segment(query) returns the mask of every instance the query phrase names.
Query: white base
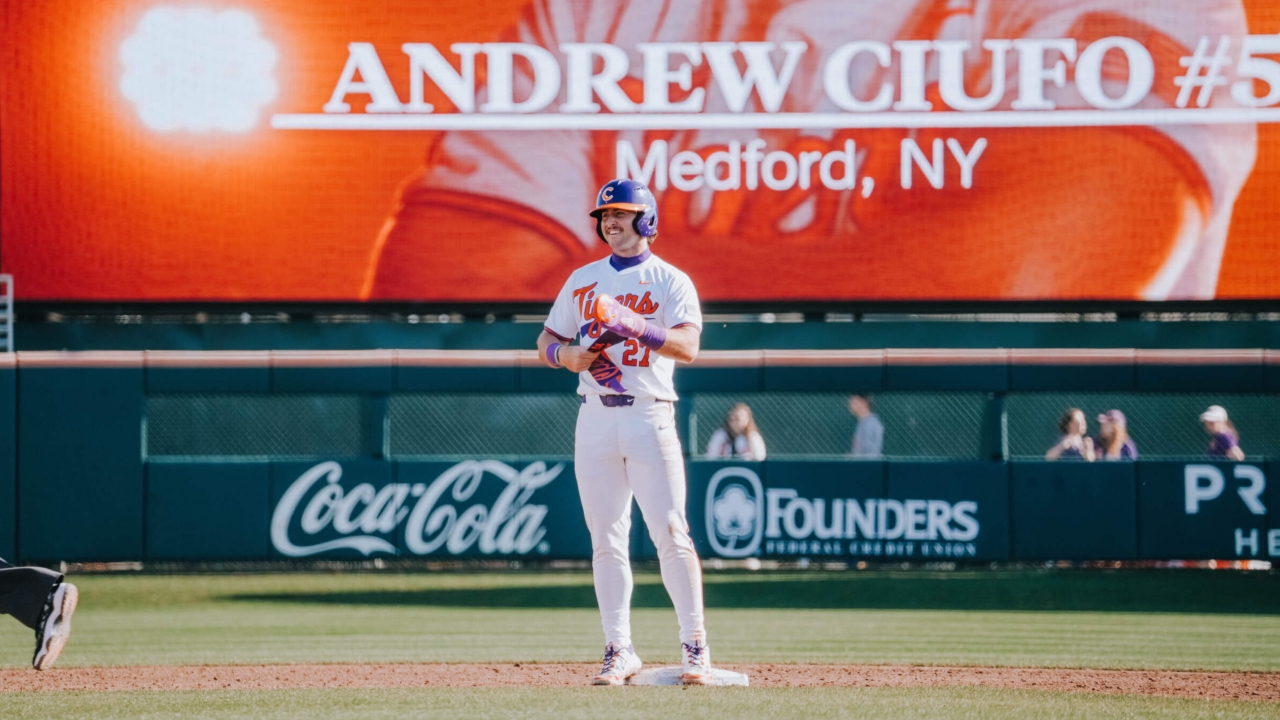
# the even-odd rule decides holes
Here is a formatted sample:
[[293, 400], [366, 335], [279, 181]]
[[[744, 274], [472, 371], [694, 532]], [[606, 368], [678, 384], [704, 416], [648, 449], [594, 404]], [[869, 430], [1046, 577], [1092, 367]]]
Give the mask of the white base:
[[[628, 685], [643, 686], [670, 686], [683, 684], [681, 678], [682, 670], [680, 666], [646, 668], [626, 681]], [[712, 679], [708, 686], [749, 686], [748, 675], [713, 667], [711, 671]]]

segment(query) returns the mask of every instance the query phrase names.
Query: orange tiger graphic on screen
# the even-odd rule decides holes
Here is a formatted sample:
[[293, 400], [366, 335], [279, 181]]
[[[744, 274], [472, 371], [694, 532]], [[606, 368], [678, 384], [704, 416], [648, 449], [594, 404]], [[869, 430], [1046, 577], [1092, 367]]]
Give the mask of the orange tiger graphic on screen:
[[[586, 197], [617, 172], [623, 147], [639, 169], [656, 146], [669, 158], [688, 150], [708, 161], [714, 154], [781, 151], [808, 160], [800, 179], [783, 192], [743, 181], [736, 190], [659, 188], [661, 254], [697, 278], [705, 300], [1003, 299], [1206, 299], [1214, 297], [1233, 207], [1257, 154], [1257, 125], [931, 130], [757, 130], [453, 132], [435, 138], [419, 171], [405, 181], [374, 250], [364, 289], [366, 299], [485, 300], [486, 288], [505, 287], [514, 301], [552, 298], [564, 270], [606, 252], [586, 218]], [[814, 0], [645, 2], [548, 0], [530, 4], [506, 39], [556, 50], [564, 43], [608, 43], [629, 49], [631, 73], [617, 85], [636, 103], [643, 97], [641, 42], [805, 42], [809, 48], [795, 70], [780, 111], [798, 113], [838, 112], [823, 90], [821, 58], [848, 41], [964, 40], [977, 50], [966, 61], [965, 85], [975, 98], [991, 86], [991, 54], [980, 49], [988, 39], [1072, 38], [1082, 47], [1107, 36], [1131, 37], [1151, 51], [1156, 85], [1138, 109], [1175, 108], [1180, 61], [1202, 37], [1241, 39], [1249, 33], [1241, 0]], [[953, 162], [941, 190], [919, 180], [911, 190], [898, 183], [904, 138], [927, 150], [937, 139], [965, 150], [983, 148], [966, 189]], [[705, 89], [704, 113], [727, 113], [729, 108], [704, 62], [693, 65], [688, 83], [671, 83], [672, 103]], [[849, 80], [854, 97], [870, 99], [900, 72], [896, 55], [887, 70], [870, 61], [850, 65]], [[1059, 110], [1089, 109], [1072, 83], [1044, 85]], [[1106, 61], [1101, 80], [1116, 96], [1128, 78], [1127, 63]], [[822, 171], [838, 181], [855, 166], [860, 184], [835, 190], [818, 181]], [[928, 60], [925, 92], [938, 110], [938, 69]], [[1004, 69], [1010, 88], [1018, 82], [1015, 52]], [[996, 110], [1008, 110], [1017, 92], [1008, 92]], [[757, 92], [746, 111], [764, 112]], [[1209, 107], [1231, 100], [1220, 90]]]

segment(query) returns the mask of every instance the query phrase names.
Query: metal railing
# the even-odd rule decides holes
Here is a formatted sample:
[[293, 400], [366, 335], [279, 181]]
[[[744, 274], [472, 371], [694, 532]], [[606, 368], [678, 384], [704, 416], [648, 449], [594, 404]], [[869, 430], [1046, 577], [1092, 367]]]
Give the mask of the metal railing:
[[0, 274], [0, 352], [14, 352], [13, 331], [13, 276], [8, 274]]

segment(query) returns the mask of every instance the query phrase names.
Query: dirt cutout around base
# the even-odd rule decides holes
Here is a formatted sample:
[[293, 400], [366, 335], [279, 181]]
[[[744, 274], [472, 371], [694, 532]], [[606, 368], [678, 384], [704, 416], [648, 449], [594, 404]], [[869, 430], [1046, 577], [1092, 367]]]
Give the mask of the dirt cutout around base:
[[[367, 664], [54, 668], [45, 672], [23, 669], [0, 669], [0, 691], [80, 691], [371, 688], [561, 687], [585, 687], [598, 668], [597, 664], [573, 663], [448, 663], [440, 664]], [[976, 686], [1015, 689], [1227, 700], [1280, 701], [1280, 673], [1151, 671], [1036, 668], [941, 667], [791, 664], [726, 664], [724, 668], [749, 674], [751, 687], [919, 687]]]

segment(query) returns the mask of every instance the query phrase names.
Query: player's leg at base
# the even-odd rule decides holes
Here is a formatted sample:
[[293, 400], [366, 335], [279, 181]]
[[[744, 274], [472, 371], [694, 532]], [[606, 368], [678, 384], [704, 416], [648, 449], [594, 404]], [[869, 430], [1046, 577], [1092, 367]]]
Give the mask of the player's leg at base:
[[[710, 667], [705, 628], [702, 582], [700, 563], [692, 542], [685, 513], [686, 485], [682, 452], [674, 425], [673, 404], [660, 402], [646, 407], [629, 408], [632, 412], [624, 416], [623, 448], [628, 478], [658, 552], [663, 581], [677, 612], [684, 663], [689, 676], [686, 681], [697, 682], [709, 676]], [[690, 652], [696, 662], [689, 662]]]
[[631, 647], [630, 608], [633, 580], [629, 559], [632, 493], [626, 481], [626, 470], [618, 446], [617, 410], [590, 403], [582, 405], [577, 423], [575, 454], [575, 471], [586, 523], [591, 536], [593, 580], [606, 642], [621, 648]]

